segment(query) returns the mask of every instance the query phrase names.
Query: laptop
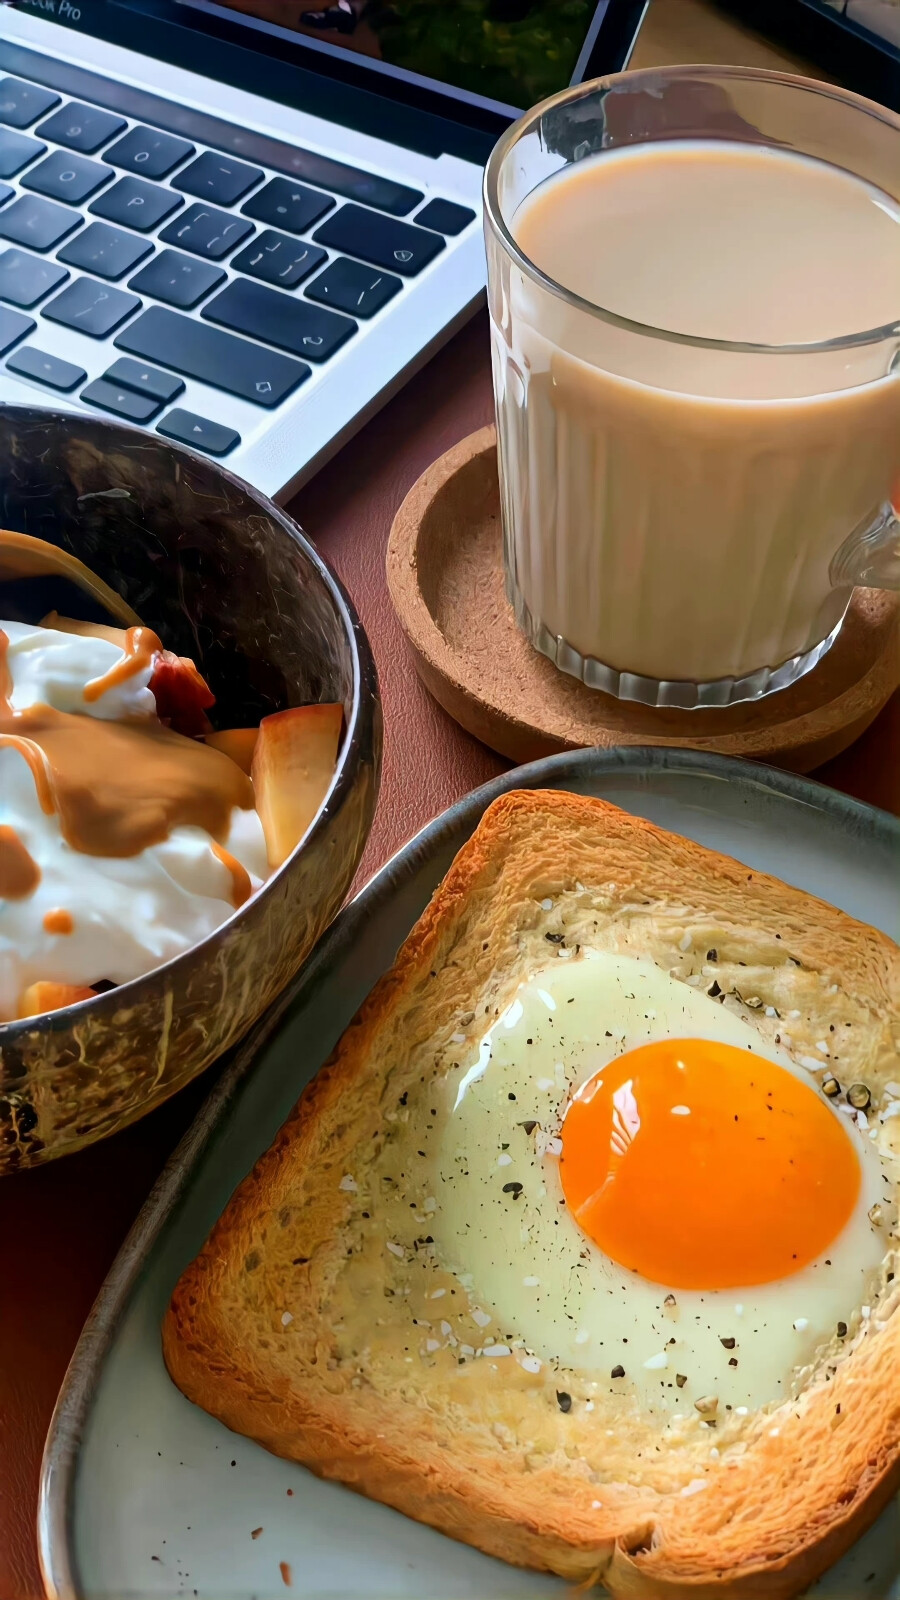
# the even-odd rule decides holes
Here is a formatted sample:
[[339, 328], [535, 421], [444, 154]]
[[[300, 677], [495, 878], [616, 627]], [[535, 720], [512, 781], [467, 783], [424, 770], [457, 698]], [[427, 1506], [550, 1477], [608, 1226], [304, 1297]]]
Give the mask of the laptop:
[[0, 6], [0, 403], [45, 403], [101, 412], [223, 458], [231, 469], [270, 495], [286, 498], [478, 308], [485, 284], [480, 202], [482, 167], [495, 140], [521, 110], [570, 83], [624, 68], [648, 0], [166, 0], [17, 0]]

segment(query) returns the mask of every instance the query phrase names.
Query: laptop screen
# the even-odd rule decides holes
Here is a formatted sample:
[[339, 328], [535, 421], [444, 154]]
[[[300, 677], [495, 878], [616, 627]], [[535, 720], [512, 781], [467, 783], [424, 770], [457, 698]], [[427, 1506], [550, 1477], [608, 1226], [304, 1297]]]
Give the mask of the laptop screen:
[[379, 73], [426, 86], [440, 84], [444, 92], [474, 104], [514, 114], [581, 78], [611, 0], [456, 0], [181, 0], [182, 4], [223, 15], [240, 14], [249, 27], [291, 36], [326, 52], [353, 52]]
[[819, 0], [820, 7], [835, 13], [860, 30], [872, 36], [884, 45], [891, 46], [900, 59], [900, 5], [897, 0]]

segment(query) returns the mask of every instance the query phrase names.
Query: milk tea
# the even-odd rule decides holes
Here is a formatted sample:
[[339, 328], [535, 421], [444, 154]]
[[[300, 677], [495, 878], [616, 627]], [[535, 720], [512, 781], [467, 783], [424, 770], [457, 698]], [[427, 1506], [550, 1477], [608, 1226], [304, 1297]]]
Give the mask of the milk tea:
[[510, 224], [514, 240], [537, 274], [507, 259], [500, 287], [492, 283], [492, 315], [508, 581], [520, 615], [582, 657], [653, 680], [703, 682], [745, 676], [802, 655], [825, 640], [839, 623], [850, 594], [829, 582], [829, 564], [844, 540], [890, 498], [900, 472], [900, 365], [885, 338], [830, 350], [827, 342], [900, 322], [900, 208], [888, 195], [824, 161], [752, 143], [670, 139], [587, 157], [547, 179], [524, 200]]

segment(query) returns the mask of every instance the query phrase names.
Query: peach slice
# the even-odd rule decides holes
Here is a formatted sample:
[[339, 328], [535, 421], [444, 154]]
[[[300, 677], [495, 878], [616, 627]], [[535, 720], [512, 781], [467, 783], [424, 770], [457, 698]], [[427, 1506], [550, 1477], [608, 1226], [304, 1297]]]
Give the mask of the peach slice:
[[249, 776], [251, 772], [252, 762], [259, 731], [257, 727], [251, 728], [235, 728], [211, 732], [205, 736], [205, 743], [228, 756]]
[[156, 700], [157, 715], [175, 731], [189, 737], [203, 736], [211, 730], [205, 711], [215, 704], [215, 698], [193, 661], [165, 650], [156, 659], [153, 672], [148, 685]]
[[74, 985], [51, 981], [38, 981], [26, 987], [20, 999], [19, 1018], [25, 1018], [41, 1015], [94, 997], [97, 991], [88, 986]]
[[262, 719], [253, 757], [251, 775], [266, 842], [269, 866], [279, 867], [298, 844], [323, 803], [334, 774], [344, 711], [340, 704], [319, 704], [285, 710]]
[[123, 652], [126, 647], [126, 630], [110, 625], [83, 621], [59, 615], [56, 611], [51, 611], [41, 619], [40, 626], [75, 635], [102, 638], [115, 645]]

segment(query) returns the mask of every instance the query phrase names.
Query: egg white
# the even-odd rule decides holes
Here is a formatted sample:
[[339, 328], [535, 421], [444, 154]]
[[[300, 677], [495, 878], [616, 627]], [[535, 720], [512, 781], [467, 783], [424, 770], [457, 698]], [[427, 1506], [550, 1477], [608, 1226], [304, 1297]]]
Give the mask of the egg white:
[[[582, 1231], [566, 1207], [559, 1176], [560, 1124], [572, 1093], [612, 1058], [653, 1040], [687, 1036], [719, 1040], [773, 1060], [820, 1092], [814, 1077], [709, 996], [671, 977], [649, 960], [586, 949], [577, 957], [552, 962], [521, 985], [502, 1015], [432, 1091], [436, 1116], [417, 1136], [426, 1166], [429, 1220], [438, 1256], [466, 1285], [475, 1311], [472, 1344], [509, 1350], [535, 1370], [546, 1364], [583, 1374], [608, 1391], [633, 1394], [651, 1412], [695, 1414], [696, 1401], [715, 1396], [721, 1414], [784, 1399], [798, 1373], [844, 1321], [853, 1330], [886, 1251], [885, 1231], [868, 1220], [869, 1208], [890, 1201], [892, 1178], [873, 1143], [848, 1115], [840, 1116], [862, 1164], [861, 1191], [851, 1219], [822, 1256], [794, 1275], [769, 1284], [706, 1292], [670, 1290], [612, 1262]], [[823, 1095], [829, 1114], [841, 1114]]]

